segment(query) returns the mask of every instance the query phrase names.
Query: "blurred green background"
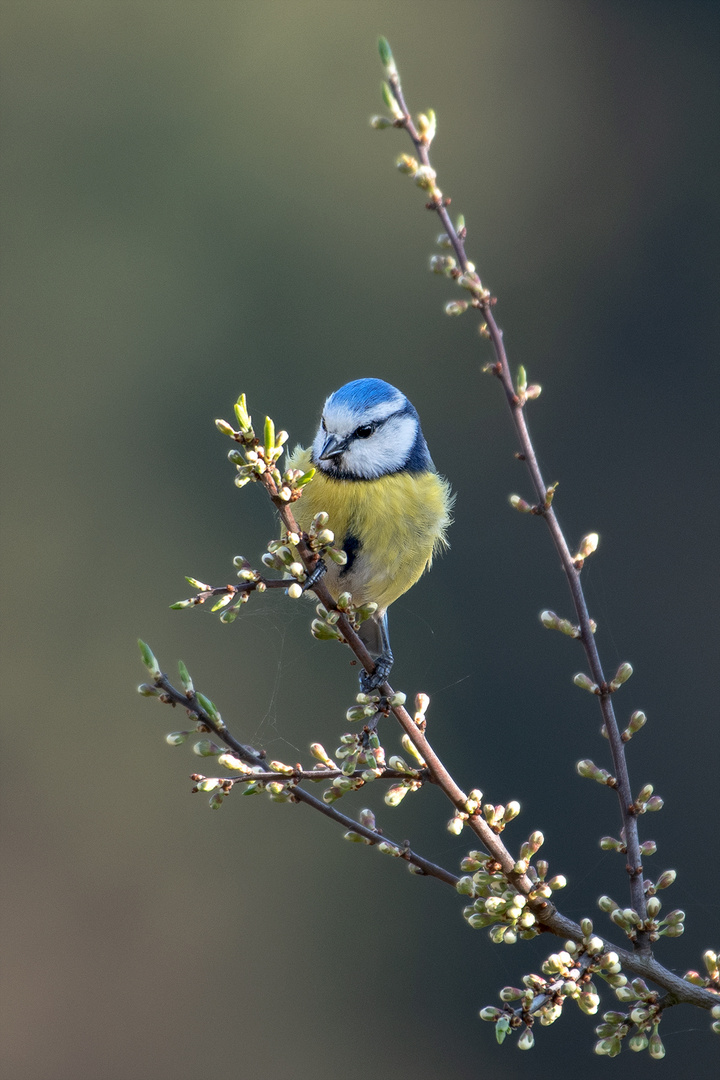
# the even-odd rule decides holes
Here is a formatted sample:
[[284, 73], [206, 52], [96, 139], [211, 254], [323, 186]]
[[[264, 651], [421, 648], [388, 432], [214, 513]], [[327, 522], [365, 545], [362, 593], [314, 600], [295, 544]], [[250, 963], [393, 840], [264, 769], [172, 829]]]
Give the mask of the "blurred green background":
[[[583, 661], [576, 644], [540, 628], [542, 607], [570, 614], [564, 583], [543, 525], [509, 510], [508, 493], [529, 494], [498, 385], [479, 371], [490, 355], [472, 317], [445, 319], [441, 305], [457, 293], [426, 271], [438, 227], [393, 161], [407, 146], [400, 132], [372, 132], [367, 117], [381, 110], [376, 35], [391, 39], [412, 109], [436, 108], [438, 182], [469, 223], [468, 251], [495, 294], [509, 352], [545, 389], [530, 418], [548, 480], [560, 480], [557, 507], [571, 542], [596, 529], [602, 541], [584, 576], [606, 668], [630, 659], [637, 673], [616, 700], [622, 720], [642, 706], [650, 723], [628, 750], [634, 786], [652, 781], [667, 807], [641, 826], [660, 845], [648, 871], [678, 868], [679, 880], [665, 901], [688, 912], [686, 937], [659, 945], [658, 957], [681, 973], [717, 942], [718, 618], [718, 8], [710, 3], [525, 0], [314, 2], [4, 0], [3, 442], [5, 594], [3, 708], [4, 1076], [11, 1080], [225, 1076], [452, 1078], [556, 1076], [560, 1060], [574, 1076], [678, 1076], [691, 1058], [694, 1078], [711, 1077], [717, 1052], [707, 1017], [679, 1007], [665, 1020], [666, 1061], [626, 1053], [611, 1066], [591, 1055], [594, 1023], [573, 1010], [541, 1035], [531, 1057], [497, 1045], [476, 1012], [554, 949], [552, 940], [507, 949], [466, 928], [453, 893], [362, 847], [304, 809], [233, 797], [217, 815], [189, 791], [195, 757], [162, 741], [183, 718], [134, 693], [143, 676], [134, 641], [144, 636], [169, 672], [181, 656], [239, 735], [285, 760], [306, 759], [310, 740], [335, 747], [356, 685], [342, 650], [309, 637], [310, 606], [258, 597], [231, 628], [203, 611], [167, 611], [186, 591], [183, 574], [225, 582], [237, 552], [256, 560], [276, 525], [258, 490], [237, 492], [214, 421], [245, 390], [256, 418], [268, 412], [300, 442], [311, 438], [325, 395], [352, 377], [378, 375], [400, 386], [418, 407], [435, 461], [458, 493], [451, 551], [391, 612], [396, 687], [431, 694], [430, 737], [459, 781], [498, 802], [520, 798], [524, 814], [506, 836], [512, 845], [541, 827], [552, 869], [570, 879], [561, 904], [571, 918], [593, 915], [600, 892], [626, 898], [622, 859], [599, 851], [598, 837], [619, 829], [614, 797], [574, 774], [578, 757], [609, 763], [594, 702], [570, 684]], [[387, 832], [453, 868], [470, 842], [447, 834], [448, 805], [429, 790], [388, 811], [374, 789], [345, 810], [374, 805]]]

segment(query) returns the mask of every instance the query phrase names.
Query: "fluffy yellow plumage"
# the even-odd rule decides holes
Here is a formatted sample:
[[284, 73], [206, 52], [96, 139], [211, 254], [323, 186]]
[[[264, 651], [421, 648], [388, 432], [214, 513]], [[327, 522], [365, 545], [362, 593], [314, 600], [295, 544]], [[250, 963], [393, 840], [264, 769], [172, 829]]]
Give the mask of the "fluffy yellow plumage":
[[357, 604], [376, 602], [379, 609], [359, 627], [359, 636], [376, 662], [373, 672], [361, 672], [360, 681], [364, 691], [375, 689], [384, 683], [393, 663], [386, 615], [387, 607], [410, 588], [430, 565], [434, 554], [444, 545], [453, 500], [447, 482], [438, 476], [423, 436], [417, 412], [402, 392], [380, 379], [366, 378], [348, 383], [327, 398], [312, 448], [296, 448], [288, 464], [304, 472], [315, 466], [316, 473], [293, 508], [299, 525], [306, 531], [318, 512], [328, 513], [328, 525], [335, 535], [335, 546], [344, 549], [347, 565], [328, 564], [324, 580], [334, 599], [347, 590]]
[[[306, 530], [317, 512], [324, 511], [330, 516], [328, 526], [335, 534], [335, 546], [343, 548], [348, 537], [356, 539], [360, 545], [356, 553], [351, 553], [347, 567], [329, 566], [325, 581], [334, 599], [343, 591], [351, 592], [356, 603], [377, 602], [382, 612], [412, 586], [431, 564], [433, 556], [447, 544], [445, 536], [451, 520], [450, 511], [452, 500], [449, 484], [435, 472], [410, 473], [399, 472], [369, 480], [335, 479], [318, 470], [293, 510], [300, 527]], [[297, 447], [288, 462], [288, 466], [306, 471], [312, 467], [311, 450]]]

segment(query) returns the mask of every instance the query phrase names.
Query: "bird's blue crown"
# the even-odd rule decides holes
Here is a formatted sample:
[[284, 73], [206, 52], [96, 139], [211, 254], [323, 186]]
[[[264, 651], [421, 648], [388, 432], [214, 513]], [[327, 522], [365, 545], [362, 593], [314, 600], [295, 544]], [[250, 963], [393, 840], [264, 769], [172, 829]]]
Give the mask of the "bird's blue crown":
[[[346, 384], [329, 396], [325, 403], [322, 426], [315, 441], [316, 459], [324, 470], [332, 475], [348, 479], [366, 479], [400, 471], [421, 472], [434, 470], [416, 410], [404, 394], [387, 382], [374, 378], [363, 378]], [[328, 445], [332, 446], [332, 453], [327, 452]]]

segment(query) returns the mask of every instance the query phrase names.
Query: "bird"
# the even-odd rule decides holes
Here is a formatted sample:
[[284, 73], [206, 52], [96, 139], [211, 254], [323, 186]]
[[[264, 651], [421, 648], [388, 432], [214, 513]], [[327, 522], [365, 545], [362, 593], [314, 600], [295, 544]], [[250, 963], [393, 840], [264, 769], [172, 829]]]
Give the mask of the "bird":
[[374, 614], [360, 625], [359, 635], [375, 662], [374, 672], [360, 674], [360, 688], [368, 694], [385, 683], [394, 661], [388, 634], [387, 608], [417, 582], [439, 551], [447, 547], [446, 533], [450, 523], [454, 498], [448, 482], [437, 473], [424, 438], [416, 409], [401, 391], [379, 378], [362, 378], [349, 382], [326, 398], [315, 439], [309, 448], [296, 447], [288, 462], [289, 468], [317, 471], [293, 509], [299, 527], [306, 532], [317, 513], [327, 512], [336, 547], [343, 549], [348, 559], [344, 565], [330, 564], [323, 579], [334, 599], [347, 590], [357, 606], [372, 602], [378, 605]]

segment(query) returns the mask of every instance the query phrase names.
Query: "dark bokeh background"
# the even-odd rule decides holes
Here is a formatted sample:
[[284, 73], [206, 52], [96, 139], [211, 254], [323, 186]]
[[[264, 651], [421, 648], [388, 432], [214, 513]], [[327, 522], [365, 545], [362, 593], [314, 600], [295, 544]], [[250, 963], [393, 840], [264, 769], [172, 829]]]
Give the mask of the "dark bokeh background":
[[[437, 109], [440, 183], [469, 221], [469, 252], [495, 293], [511, 356], [545, 387], [530, 416], [548, 480], [559, 479], [558, 510], [572, 542], [596, 528], [602, 543], [584, 578], [606, 667], [631, 659], [637, 673], [616, 701], [622, 718], [643, 706], [650, 724], [628, 749], [634, 786], [653, 781], [667, 808], [641, 826], [660, 846], [648, 869], [680, 871], [668, 903], [688, 910], [686, 937], [659, 945], [658, 956], [678, 972], [699, 965], [702, 948], [717, 946], [718, 394], [718, 11], [711, 3], [456, 0], [408, 2], [3, 2], [5, 86], [3, 533], [6, 564], [3, 788], [4, 1076], [12, 1080], [229, 1076], [452, 1078], [501, 1077], [600, 1076], [712, 1076], [716, 1050], [706, 1017], [680, 1008], [667, 1017], [665, 1062], [626, 1053], [611, 1065], [592, 1056], [593, 1022], [570, 1010], [528, 1056], [497, 1045], [476, 1011], [536, 964], [552, 944], [496, 948], [464, 925], [453, 893], [368, 850], [344, 844], [338, 831], [306, 810], [235, 797], [216, 815], [189, 793], [193, 756], [162, 741], [183, 719], [134, 693], [142, 674], [133, 641], [144, 636], [169, 670], [180, 655], [240, 735], [293, 762], [314, 738], [335, 747], [355, 681], [340, 650], [310, 639], [308, 606], [259, 598], [230, 629], [203, 611], [169, 613], [188, 573], [223, 582], [238, 551], [255, 559], [276, 526], [256, 489], [237, 493], [214, 422], [244, 389], [257, 418], [268, 412], [299, 441], [311, 437], [324, 395], [352, 377], [378, 375], [402, 387], [418, 407], [434, 457], [458, 494], [451, 552], [391, 612], [398, 687], [432, 694], [431, 737], [462, 785], [524, 804], [510, 844], [541, 827], [553, 870], [569, 877], [562, 908], [575, 919], [592, 913], [599, 892], [625, 897], [621, 860], [598, 850], [598, 836], [618, 831], [614, 797], [574, 774], [578, 757], [608, 761], [594, 702], [570, 684], [583, 662], [576, 645], [539, 627], [542, 607], [570, 613], [565, 587], [541, 522], [511, 513], [508, 493], [529, 494], [498, 385], [479, 371], [490, 355], [471, 318], [446, 320], [441, 305], [456, 293], [426, 271], [437, 226], [392, 162], [407, 147], [400, 133], [371, 131], [366, 118], [380, 109], [376, 35], [391, 38], [412, 107]], [[388, 832], [452, 867], [468, 844], [444, 831], [449, 810], [431, 790], [380, 816]]]

